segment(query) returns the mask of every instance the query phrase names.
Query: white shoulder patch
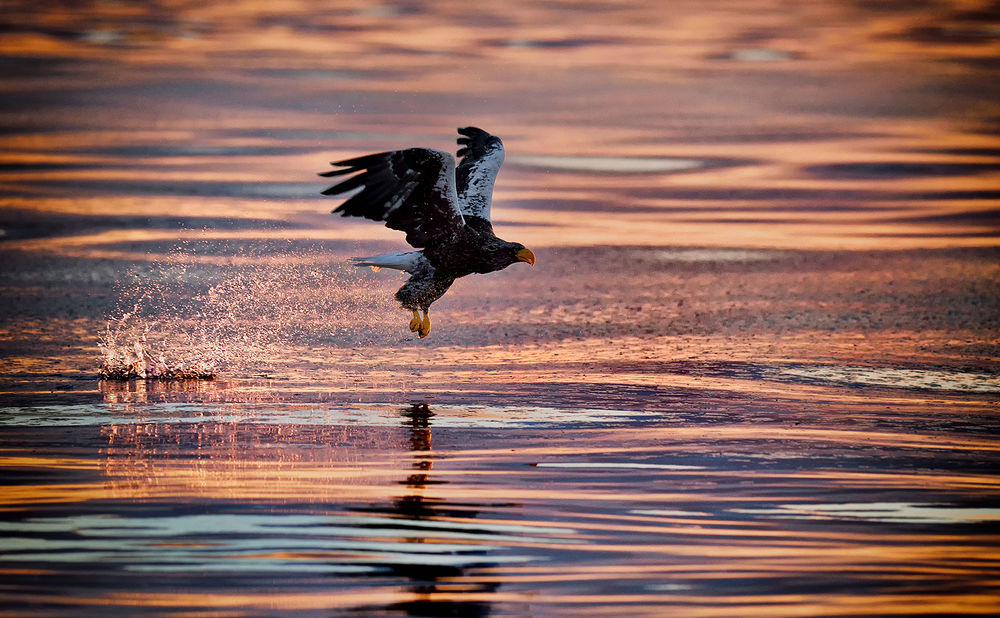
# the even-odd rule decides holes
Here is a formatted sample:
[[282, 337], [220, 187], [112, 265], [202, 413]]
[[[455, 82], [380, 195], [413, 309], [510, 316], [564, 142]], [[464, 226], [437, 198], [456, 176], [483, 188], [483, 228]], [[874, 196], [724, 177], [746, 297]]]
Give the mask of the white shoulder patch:
[[469, 162], [469, 170], [465, 191], [459, 197], [462, 204], [463, 213], [470, 216], [475, 216], [490, 220], [492, 195], [496, 178], [504, 159], [504, 151], [501, 146], [481, 158]]
[[435, 182], [434, 189], [454, 210], [458, 215], [464, 226], [464, 219], [459, 197], [457, 193], [456, 166], [454, 157], [450, 153], [435, 149], [427, 149], [439, 158], [441, 165], [441, 171]]

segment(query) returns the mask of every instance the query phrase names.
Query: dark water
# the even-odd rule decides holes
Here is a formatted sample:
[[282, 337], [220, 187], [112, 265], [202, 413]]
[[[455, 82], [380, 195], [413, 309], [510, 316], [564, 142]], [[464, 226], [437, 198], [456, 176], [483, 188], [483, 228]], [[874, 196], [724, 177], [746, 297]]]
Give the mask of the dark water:
[[[31, 615], [685, 616], [946, 615], [1000, 613], [999, 285], [1000, 141], [1000, 18], [994, 3], [754, 2], [509, 3], [472, 9], [449, 3], [6, 3], [0, 11], [0, 417], [0, 614]], [[502, 136], [508, 153], [492, 209], [497, 233], [533, 248], [538, 263], [460, 282], [435, 306], [432, 336], [414, 340], [392, 298], [399, 276], [351, 269], [345, 258], [403, 248], [400, 236], [372, 223], [332, 218], [315, 176], [330, 160], [414, 144], [453, 150], [453, 128], [471, 123]], [[136, 351], [173, 366], [204, 366], [218, 377], [203, 381], [98, 381], [100, 362]]]

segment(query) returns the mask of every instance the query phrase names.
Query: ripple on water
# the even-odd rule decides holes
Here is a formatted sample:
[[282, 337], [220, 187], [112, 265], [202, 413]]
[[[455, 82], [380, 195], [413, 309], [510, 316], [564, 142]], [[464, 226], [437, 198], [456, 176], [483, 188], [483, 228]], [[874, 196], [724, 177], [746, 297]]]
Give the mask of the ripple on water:
[[351, 573], [362, 574], [384, 570], [384, 565], [423, 565], [463, 567], [481, 563], [488, 551], [490, 564], [527, 563], [541, 558], [525, 553], [509, 553], [500, 550], [527, 544], [578, 544], [575, 530], [563, 527], [425, 520], [330, 513], [318, 514], [285, 513], [258, 515], [231, 513], [137, 517], [94, 515], [41, 517], [19, 522], [0, 522], [0, 533], [15, 533], [20, 536], [5, 538], [6, 560], [25, 562], [87, 563], [94, 561], [116, 563], [135, 571], [212, 571], [230, 568], [236, 571]]
[[[227, 403], [223, 405], [169, 402], [143, 405], [138, 409], [128, 405], [66, 405], [11, 407], [2, 409], [0, 426], [46, 427], [69, 426], [90, 426], [117, 423], [170, 423], [245, 422], [259, 424], [291, 424], [308, 426], [361, 425], [372, 427], [391, 427], [399, 425], [399, 413], [392, 404], [371, 404], [337, 407], [296, 404]], [[655, 412], [645, 411], [602, 409], [565, 409], [542, 407], [471, 406], [442, 406], [435, 406], [433, 425], [437, 428], [513, 428], [606, 425], [657, 417]]]
[[703, 160], [688, 158], [660, 157], [567, 156], [545, 155], [521, 155], [508, 157], [509, 164], [531, 167], [567, 171], [609, 173], [648, 173], [679, 172], [707, 167], [708, 162]]
[[[0, 543], [21, 604], [37, 603], [32, 586], [43, 580], [72, 602], [127, 611], [144, 609], [134, 590], [142, 588], [151, 605], [203, 613], [206, 598], [233, 614], [265, 613], [294, 594], [327, 613], [341, 608], [365, 615], [381, 613], [367, 604], [417, 599], [421, 615], [619, 614], [624, 604], [647, 616], [683, 612], [696, 604], [719, 610], [712, 615], [779, 614], [784, 606], [772, 600], [792, 588], [864, 604], [869, 613], [891, 613], [911, 600], [898, 601], [900, 587], [928, 583], [966, 588], [995, 571], [986, 525], [1000, 518], [993, 502], [994, 478], [980, 472], [997, 456], [984, 441], [956, 445], [935, 435], [916, 440], [907, 425], [875, 437], [863, 427], [830, 427], [830, 413], [804, 423], [736, 415], [722, 422], [698, 400], [684, 401], [697, 412], [687, 421], [624, 410], [576, 410], [522, 406], [436, 406], [260, 404], [114, 404], [78, 406], [61, 417], [57, 406], [0, 410], [4, 474], [17, 482], [2, 495], [9, 514], [0, 521]], [[287, 596], [255, 597], [263, 579]], [[460, 612], [450, 604], [481, 602], [491, 611]]]
[[874, 162], [840, 163], [810, 166], [805, 172], [827, 178], [870, 180], [881, 179], [940, 177], [956, 177], [995, 172], [997, 168], [996, 163], [936, 162], [912, 161], [898, 161], [894, 162]]

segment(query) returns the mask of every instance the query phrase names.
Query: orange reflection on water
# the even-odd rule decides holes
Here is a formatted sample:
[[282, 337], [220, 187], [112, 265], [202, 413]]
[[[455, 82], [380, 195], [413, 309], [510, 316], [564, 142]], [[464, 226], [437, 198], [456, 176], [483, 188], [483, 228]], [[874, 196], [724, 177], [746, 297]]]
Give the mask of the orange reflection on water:
[[[0, 505], [16, 524], [20, 557], [55, 567], [3, 570], [8, 577], [42, 577], [60, 594], [38, 594], [38, 580], [8, 585], [5, 600], [223, 615], [300, 609], [459, 614], [606, 614], [765, 615], [995, 612], [996, 538], [976, 517], [990, 518], [998, 483], [982, 464], [999, 450], [986, 429], [996, 392], [996, 259], [996, 195], [1000, 185], [993, 60], [1000, 50], [994, 6], [986, 0], [909, 3], [672, 2], [509, 3], [475, 8], [434, 0], [406, 8], [380, 4], [209, 2], [186, 5], [20, 3], [1, 17], [0, 48], [8, 74], [0, 85], [0, 200], [14, 307], [3, 323], [3, 395], [39, 435], [40, 452], [5, 444], [0, 465], [12, 478]], [[453, 126], [480, 125], [504, 138], [509, 158], [499, 178], [493, 212], [498, 234], [538, 249], [537, 267], [459, 281], [435, 309], [435, 333], [429, 340], [412, 340], [391, 298], [399, 276], [339, 270], [346, 256], [403, 249], [401, 236], [373, 223], [332, 218], [315, 174], [331, 160], [417, 144], [454, 151]], [[143, 326], [192, 355], [222, 344], [254, 352], [210, 385], [96, 384], [94, 342], [116, 281], [129, 293], [162, 292]], [[133, 567], [152, 569], [144, 586], [191, 575], [192, 592], [126, 590]], [[344, 401], [435, 401], [477, 402], [424, 408], [337, 407]], [[232, 588], [241, 567], [275, 576], [273, 589]], [[948, 522], [910, 521], [927, 505], [966, 514]], [[200, 534], [201, 514], [235, 536]], [[92, 569], [106, 588], [80, 593], [81, 582]], [[128, 267], [164, 271], [123, 284]]]
[[22, 456], [6, 456], [0, 455], [0, 467], [21, 468], [46, 468], [54, 470], [83, 470], [96, 469], [98, 466], [94, 461], [80, 458], [62, 458]]
[[[332, 159], [416, 144], [453, 149], [450, 127], [469, 117], [507, 139], [508, 163], [497, 185], [496, 213], [534, 247], [607, 244], [848, 249], [889, 249], [996, 246], [992, 195], [1000, 185], [995, 156], [1000, 140], [991, 129], [991, 99], [980, 86], [990, 75], [978, 63], [995, 55], [999, 45], [986, 1], [884, 9], [824, 1], [793, 9], [763, 0], [748, 7], [682, 1], [665, 13], [657, 3], [583, 4], [573, 10], [524, 2], [471, 14], [439, 1], [411, 11], [374, 4], [262, 10], [244, 2], [122, 12], [99, 2], [86, 16], [67, 8], [25, 7], [0, 39], [0, 54], [79, 62], [88, 82], [114, 76], [93, 98], [78, 96], [80, 73], [73, 71], [14, 76], [5, 87], [11, 92], [67, 92], [67, 104], [38, 109], [39, 118], [56, 129], [15, 131], [2, 135], [4, 206], [46, 213], [205, 215], [287, 221], [291, 210], [323, 213], [333, 205], [319, 199], [315, 173]], [[636, 172], [627, 168], [637, 157], [694, 164], [678, 172]], [[346, 228], [343, 221], [315, 218], [290, 237], [330, 238], [322, 227]], [[604, 157], [613, 173], [567, 168], [565, 158]], [[352, 238], [383, 238], [372, 229]], [[140, 255], [97, 253], [126, 260]], [[528, 162], [549, 156], [554, 166]]]
[[[805, 457], [834, 448], [855, 453], [861, 444], [871, 452], [992, 450], [991, 441], [920, 439], [912, 434], [816, 427], [718, 423], [643, 427], [624, 444], [612, 428], [545, 431], [542, 445], [518, 432], [484, 436], [483, 444], [472, 449], [434, 431], [454, 413], [448, 407], [411, 406], [397, 413], [391, 425], [269, 424], [234, 422], [112, 423], [100, 429], [103, 445], [93, 458], [9, 456], [3, 463], [17, 468], [100, 469], [99, 482], [28, 484], [4, 495], [6, 510], [77, 500], [142, 505], [218, 503], [272, 505], [261, 513], [267, 544], [289, 531], [300, 536], [315, 528], [282, 522], [286, 515], [318, 527], [317, 546], [293, 550], [229, 551], [231, 561], [283, 561], [293, 564], [390, 564], [408, 557], [397, 544], [412, 545], [417, 557], [458, 543], [463, 552], [514, 552], [558, 556], [571, 551], [570, 564], [480, 566], [441, 571], [432, 584], [401, 587], [390, 582], [326, 590], [176, 592], [172, 590], [139, 593], [110, 590], [92, 595], [63, 594], [58, 603], [79, 606], [101, 603], [115, 607], [167, 607], [190, 610], [341, 609], [393, 603], [465, 603], [516, 604], [544, 612], [571, 604], [599, 613], [633, 603], [638, 614], [694, 604], [699, 615], [782, 614], [788, 595], [731, 593], [711, 598], [699, 589], [741, 578], [764, 582], [788, 578], [867, 577], [875, 568], [888, 585], [919, 587], [942, 578], [975, 583], [985, 567], [984, 547], [996, 537], [966, 534], [957, 529], [863, 527], [840, 524], [794, 526], [787, 519], [745, 516], [777, 501], [799, 504], [803, 514], [820, 497], [861, 500], [871, 492], [919, 492], [973, 498], [997, 491], [996, 478], [988, 474], [874, 469], [869, 471], [792, 466], [769, 471], [766, 465], [717, 470], [710, 457], [696, 465], [648, 464], [669, 454], [669, 460], [720, 452], [735, 461], [758, 453], [765, 442], [770, 457]], [[905, 611], [927, 594], [835, 592], [798, 596], [794, 609]], [[192, 537], [181, 513], [174, 533], [169, 515], [139, 517], [140, 535], [159, 551], [214, 551], [226, 536]], [[931, 598], [936, 607], [984, 608], [985, 596], [970, 592]], [[99, 525], [135, 537], [127, 516], [97, 519]], [[359, 547], [328, 549], [318, 543], [339, 531]], [[75, 520], [92, 538], [100, 533], [83, 519]], [[633, 565], [617, 564], [615, 556], [633, 556]], [[27, 590], [13, 595], [22, 602], [34, 598]], [[309, 504], [320, 510], [313, 516], [300, 509]], [[232, 526], [239, 515], [219, 514]], [[247, 529], [236, 536], [249, 543]]]
[[[240, 608], [244, 610], [300, 611], [323, 609], [343, 609], [405, 602], [419, 597], [403, 588], [395, 589], [385, 587], [375, 591], [363, 591], [339, 590], [335, 592], [305, 593], [245, 592], [237, 594], [221, 592], [200, 593], [158, 593], [122, 592], [90, 597], [84, 596], [62, 597], [57, 602], [66, 605], [159, 608], [181, 608], [205, 616], [245, 615], [238, 611], [227, 613], [226, 608]], [[44, 598], [25, 594], [21, 599], [42, 603]]]
[[[0, 458], [0, 466], [11, 468], [45, 468], [53, 470], [102, 470], [105, 482], [73, 485], [18, 485], [7, 489], [5, 504], [103, 499], [128, 500], [211, 497], [251, 501], [337, 502], [389, 498], [398, 491], [392, 480], [407, 479], [404, 483], [443, 500], [490, 499], [493, 484], [504, 484], [503, 496], [523, 503], [551, 499], [571, 501], [655, 501], [667, 503], [683, 500], [684, 493], [647, 490], [634, 494], [615, 487], [612, 491], [542, 488], [508, 486], [503, 469], [482, 469], [481, 464], [488, 461], [495, 467], [505, 459], [516, 465], [579, 460], [602, 455], [628, 460], [654, 456], [667, 450], [676, 455], [702, 453], [709, 439], [704, 428], [676, 426], [643, 430], [643, 443], [615, 447], [601, 441], [610, 434], [604, 430], [575, 430], [575, 438], [535, 447], [522, 445], [507, 453], [493, 449], [450, 449], [440, 466], [432, 463], [446, 454], [432, 450], [429, 427], [410, 426], [407, 434], [394, 428], [232, 424], [125, 424], [104, 427], [107, 444], [101, 460], [14, 456]], [[991, 442], [926, 436], [799, 427], [759, 427], [755, 425], [715, 425], [711, 426], [711, 448], [735, 455], [741, 452], [754, 453], [753, 443], [764, 433], [775, 443], [770, 454], [771, 459], [792, 458], [817, 445], [848, 448], [863, 442], [867, 448], [925, 449], [938, 448], [950, 451], [991, 452], [999, 448]], [[917, 483], [926, 490], [988, 492], [998, 488], [997, 478], [989, 474], [901, 473], [802, 470], [794, 473], [754, 472], [755, 481], [790, 487], [819, 484], [850, 487], [907, 488]], [[679, 481], [698, 479], [720, 482], [732, 473], [723, 471], [677, 469], [668, 473]], [[718, 502], [752, 502], [768, 499], [743, 493], [713, 498]], [[278, 448], [283, 443], [298, 444], [305, 440], [318, 446], [306, 449]], [[429, 475], [445, 482], [424, 487]]]

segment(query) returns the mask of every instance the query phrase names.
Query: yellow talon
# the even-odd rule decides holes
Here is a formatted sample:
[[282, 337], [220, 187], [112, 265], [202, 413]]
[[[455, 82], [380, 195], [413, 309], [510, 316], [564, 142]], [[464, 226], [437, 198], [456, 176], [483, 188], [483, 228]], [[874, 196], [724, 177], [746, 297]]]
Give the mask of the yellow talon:
[[424, 310], [424, 316], [422, 321], [419, 326], [418, 333], [420, 338], [423, 338], [429, 335], [431, 330], [431, 323], [428, 312]]
[[409, 324], [409, 328], [411, 332], [417, 332], [421, 327], [421, 320], [416, 310], [413, 310], [413, 317]]

